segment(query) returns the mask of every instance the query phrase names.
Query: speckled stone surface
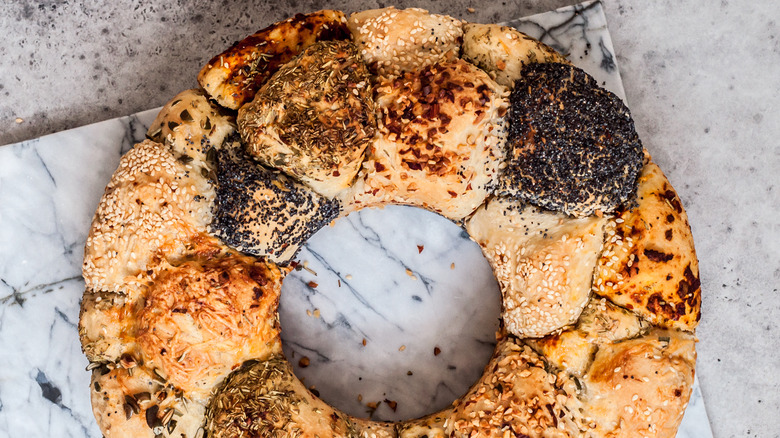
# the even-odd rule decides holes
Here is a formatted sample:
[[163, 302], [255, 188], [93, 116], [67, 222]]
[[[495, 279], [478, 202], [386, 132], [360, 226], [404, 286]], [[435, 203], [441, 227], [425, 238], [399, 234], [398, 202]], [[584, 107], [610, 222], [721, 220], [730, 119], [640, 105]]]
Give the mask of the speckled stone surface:
[[[604, 5], [628, 101], [642, 140], [677, 189], [688, 212], [700, 260], [704, 316], [700, 326], [697, 370], [715, 437], [780, 437], [780, 326], [780, 250], [780, 194], [780, 118], [777, 113], [780, 106], [780, 2], [681, 0], [673, 2], [605, 1]], [[179, 90], [193, 86], [196, 73], [205, 60], [235, 40], [291, 13], [320, 9], [326, 2], [262, 2], [228, 3], [184, 0], [177, 2], [150, 1], [118, 2], [90, 1], [3, 2], [0, 7], [0, 145], [160, 106]], [[533, 2], [493, 2], [455, 1], [446, 3], [398, 1], [397, 6], [419, 6], [475, 21], [502, 21], [575, 3], [561, 0]], [[328, 7], [350, 10], [384, 6], [382, 2], [327, 2]], [[9, 385], [0, 369], [0, 394]]]

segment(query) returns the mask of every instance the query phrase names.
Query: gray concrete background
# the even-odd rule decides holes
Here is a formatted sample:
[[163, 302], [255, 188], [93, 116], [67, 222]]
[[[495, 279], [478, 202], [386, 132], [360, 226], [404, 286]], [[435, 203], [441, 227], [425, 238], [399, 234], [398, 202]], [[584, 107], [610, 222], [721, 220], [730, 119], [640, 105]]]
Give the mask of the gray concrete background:
[[[699, 257], [704, 296], [697, 369], [715, 437], [780, 437], [780, 338], [778, 333], [780, 272], [780, 186], [780, 37], [780, 4], [773, 2], [685, 0], [656, 2], [605, 0], [604, 5], [627, 96], [640, 136], [679, 192], [689, 213]], [[288, 15], [329, 7], [347, 11], [386, 6], [382, 1], [295, 1], [214, 2], [190, 0], [108, 1], [5, 1], [0, 6], [0, 145], [160, 106], [180, 90], [195, 86], [195, 76], [204, 62], [236, 40]], [[396, 6], [418, 6], [474, 21], [496, 22], [572, 4], [571, 0], [459, 2], [397, 1]]]

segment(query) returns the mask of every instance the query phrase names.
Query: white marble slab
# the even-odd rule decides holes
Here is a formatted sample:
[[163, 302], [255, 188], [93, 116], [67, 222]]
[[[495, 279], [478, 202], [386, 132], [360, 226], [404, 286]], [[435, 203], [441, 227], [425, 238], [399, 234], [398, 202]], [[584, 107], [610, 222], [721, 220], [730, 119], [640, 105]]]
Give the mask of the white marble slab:
[[[405, 206], [356, 213], [317, 233], [298, 256], [309, 268], [294, 273], [285, 281], [280, 313], [287, 356], [293, 358], [297, 374], [319, 391], [325, 400], [355, 415], [368, 415], [368, 402], [381, 402], [373, 417], [391, 420], [418, 416], [446, 406], [476, 380], [490, 355], [499, 312], [499, 293], [487, 263], [461, 229], [439, 216]], [[87, 362], [80, 350], [76, 327], [83, 284], [80, 273], [83, 245], [96, 204], [122, 153], [142, 138], [146, 127], [157, 112], [156, 108], [133, 116], [108, 121], [0, 148], [0, 436], [99, 437], [100, 433], [92, 416], [89, 400]], [[624, 96], [601, 3], [590, 3], [511, 22], [516, 27], [558, 48], [615, 93]], [[677, 438], [706, 438], [712, 436], [697, 383]], [[296, 366], [302, 356], [308, 357], [312, 364], [304, 369]], [[398, 402], [395, 412], [385, 400]]]

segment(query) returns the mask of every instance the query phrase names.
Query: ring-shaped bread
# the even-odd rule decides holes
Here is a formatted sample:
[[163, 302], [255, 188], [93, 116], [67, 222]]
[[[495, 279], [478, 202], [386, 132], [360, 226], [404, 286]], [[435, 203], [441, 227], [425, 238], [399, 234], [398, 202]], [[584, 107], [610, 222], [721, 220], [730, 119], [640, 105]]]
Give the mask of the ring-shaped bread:
[[[302, 14], [262, 30], [213, 58], [198, 76], [203, 89], [183, 91], [164, 107], [144, 140], [123, 157], [97, 209], [86, 245], [83, 272], [86, 285], [79, 324], [82, 347], [90, 362], [92, 405], [105, 437], [507, 437], [674, 437], [690, 394], [695, 365], [695, 327], [700, 317], [700, 279], [690, 228], [679, 198], [649, 155], [639, 154], [632, 122], [623, 106], [606, 107], [599, 115], [622, 133], [627, 145], [584, 132], [567, 132], [560, 159], [546, 160], [547, 139], [537, 136], [534, 106], [551, 101], [564, 123], [545, 120], [548, 109], [539, 109], [545, 132], [557, 139], [569, 119], [585, 127], [593, 113], [539, 90], [556, 86], [572, 92], [568, 79], [577, 77], [576, 92], [614, 103], [616, 98], [584, 77], [554, 50], [514, 30], [496, 25], [471, 24], [418, 9], [385, 8], [346, 16], [336, 10]], [[417, 205], [461, 222], [489, 260], [501, 286], [503, 309], [496, 349], [481, 378], [447, 409], [415, 420], [390, 423], [355, 418], [333, 409], [305, 388], [281, 353], [277, 307], [282, 281], [298, 248], [310, 235], [337, 216], [366, 206], [392, 204]], [[250, 101], [277, 115], [280, 105], [255, 94], [273, 74], [313, 64], [319, 73], [327, 72], [322, 53], [346, 54], [333, 71], [346, 73], [331, 84], [355, 97], [305, 90], [321, 106], [330, 101], [335, 114], [345, 114], [344, 130], [374, 136], [368, 149], [364, 138], [340, 137], [336, 125], [326, 122], [332, 154], [326, 167], [318, 160], [319, 148], [296, 148], [295, 157], [272, 169], [285, 138], [239, 133], [252, 144], [241, 143], [233, 110]], [[537, 192], [527, 183], [544, 174], [546, 190], [554, 186], [560, 162], [592, 156], [575, 181], [605, 180], [610, 188], [584, 186], [579, 193]], [[273, 135], [274, 117], [256, 117], [251, 127]], [[340, 169], [354, 169], [363, 168], [345, 178]], [[529, 79], [545, 76], [541, 89]], [[525, 133], [505, 140], [506, 130]], [[363, 63], [376, 75], [366, 79]], [[523, 168], [527, 156], [536, 168]], [[351, 38], [353, 42], [317, 43]]]

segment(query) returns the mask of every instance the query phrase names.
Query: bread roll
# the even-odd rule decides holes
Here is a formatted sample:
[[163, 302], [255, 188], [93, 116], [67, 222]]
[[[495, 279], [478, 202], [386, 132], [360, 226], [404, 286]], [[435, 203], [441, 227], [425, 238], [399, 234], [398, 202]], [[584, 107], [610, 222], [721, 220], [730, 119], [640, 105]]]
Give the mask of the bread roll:
[[609, 222], [607, 243], [603, 254], [599, 261], [593, 288], [594, 292], [638, 313], [656, 325], [685, 330], [694, 330], [701, 316], [701, 289], [697, 259], [687, 215], [678, 196], [664, 174], [656, 164], [650, 162], [644, 167], [639, 179], [636, 206], [623, 210]]
[[236, 43], [222, 53], [213, 57], [201, 70], [198, 76], [198, 82], [210, 97], [226, 108], [237, 110], [244, 104], [251, 101], [259, 88], [281, 67], [304, 49], [317, 41], [326, 40], [340, 40], [349, 38], [349, 32], [346, 27], [346, 18], [341, 11], [324, 10], [305, 14], [298, 14], [283, 21], [275, 23]]
[[571, 219], [562, 214], [545, 211], [511, 200], [492, 197], [487, 203], [473, 214], [466, 224], [467, 232], [481, 247], [492, 268], [501, 289], [503, 300], [502, 317], [508, 331], [520, 337], [541, 337], [575, 322], [589, 299], [593, 273], [603, 242], [605, 219], [594, 217]]
[[617, 96], [599, 87], [595, 80], [579, 68], [559, 63], [544, 63], [525, 65], [510, 97], [511, 102], [506, 166], [499, 176], [497, 193], [526, 201], [543, 208], [579, 217], [600, 213], [610, 213], [631, 199], [636, 191], [636, 180], [643, 163], [643, 150], [628, 109]]
[[504, 140], [505, 89], [494, 82], [483, 72], [465, 61], [458, 60], [433, 65], [392, 80], [386, 80], [378, 85], [376, 93], [380, 114], [377, 136], [370, 149], [360, 177], [349, 191], [345, 192], [344, 200], [348, 210], [388, 203], [415, 205], [435, 211], [450, 219], [459, 220], [474, 211], [486, 199], [488, 185], [497, 173], [499, 163], [502, 158], [499, 146]]
[[332, 198], [336, 193], [349, 186], [361, 166], [365, 149], [374, 137], [376, 122], [369, 74], [354, 45], [347, 41], [327, 41], [313, 44], [275, 73], [258, 92], [252, 102], [241, 108], [238, 118], [239, 130], [250, 155], [267, 166], [279, 169], [301, 181], [322, 195]]
[[513, 88], [516, 80], [520, 78], [523, 67], [528, 64], [549, 62], [564, 63], [570, 63], [565, 57], [543, 43], [513, 28], [496, 24], [486, 24], [466, 23], [463, 27], [464, 34], [463, 38], [462, 57], [486, 71], [496, 82], [509, 88]]
[[348, 25], [354, 41], [371, 70], [379, 75], [392, 78], [442, 61], [453, 59], [458, 56], [463, 34], [461, 21], [447, 15], [429, 14], [427, 10], [416, 8], [398, 10], [391, 6], [383, 9], [367, 10], [350, 14]]
[[339, 202], [322, 196], [280, 172], [263, 167], [245, 154], [239, 141], [233, 138], [217, 155], [217, 187], [215, 205], [215, 218], [210, 228], [223, 241], [237, 250], [257, 256], [266, 257], [273, 262], [283, 264], [289, 263], [309, 237], [338, 216], [340, 209]]

